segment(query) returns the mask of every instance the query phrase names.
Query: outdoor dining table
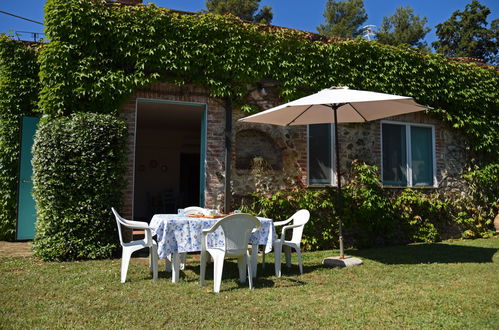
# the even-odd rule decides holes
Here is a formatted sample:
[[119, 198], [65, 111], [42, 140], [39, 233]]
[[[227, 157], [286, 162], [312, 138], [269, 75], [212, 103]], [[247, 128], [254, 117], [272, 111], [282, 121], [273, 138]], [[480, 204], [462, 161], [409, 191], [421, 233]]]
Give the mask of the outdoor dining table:
[[[180, 268], [179, 253], [196, 252], [201, 252], [201, 246], [202, 230], [211, 228], [220, 218], [195, 217], [177, 214], [156, 214], [151, 219], [150, 226], [153, 236], [157, 234], [158, 252], [159, 258], [166, 259], [171, 255], [172, 267], [172, 282], [175, 283], [179, 281]], [[252, 232], [249, 242], [252, 246], [251, 260], [253, 277], [256, 277], [256, 272], [258, 256], [258, 246], [263, 245], [266, 253], [272, 251], [272, 245], [276, 237], [275, 228], [271, 219], [258, 217], [261, 223], [261, 229]], [[224, 245], [223, 231], [220, 227], [217, 231], [207, 236], [207, 243], [209, 247], [220, 247]]]

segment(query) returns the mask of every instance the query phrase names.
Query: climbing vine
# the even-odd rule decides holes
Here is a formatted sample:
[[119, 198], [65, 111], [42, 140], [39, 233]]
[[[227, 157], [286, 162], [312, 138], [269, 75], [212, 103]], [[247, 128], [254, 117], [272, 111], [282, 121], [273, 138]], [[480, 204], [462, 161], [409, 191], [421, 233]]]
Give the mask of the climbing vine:
[[15, 231], [15, 220], [19, 142], [19, 119], [36, 111], [46, 115], [48, 119], [84, 112], [117, 115], [122, 104], [134, 90], [161, 81], [177, 84], [196, 84], [205, 87], [213, 98], [229, 97], [245, 111], [255, 111], [245, 101], [249, 89], [264, 79], [278, 80], [280, 97], [286, 101], [332, 86], [341, 86], [411, 96], [419, 103], [430, 106], [429, 114], [463, 131], [468, 137], [469, 147], [488, 157], [489, 162], [496, 163], [499, 156], [499, 71], [473, 64], [454, 63], [439, 55], [423, 53], [408, 47], [396, 47], [360, 40], [328, 42], [305, 32], [246, 23], [230, 15], [220, 16], [209, 14], [183, 14], [151, 5], [133, 6], [108, 5], [103, 0], [48, 0], [46, 4], [46, 33], [49, 43], [37, 47], [15, 41], [2, 34], [0, 42], [0, 239], [12, 239]]
[[16, 227], [18, 174], [20, 146], [20, 121], [23, 116], [33, 116], [36, 109], [40, 87], [38, 76], [39, 68], [37, 61], [37, 50], [35, 45], [22, 43], [16, 41], [3, 34], [0, 34], [0, 240], [10, 240], [14, 239]]
[[429, 113], [466, 132], [470, 139], [472, 148], [497, 155], [499, 123], [499, 71], [470, 64], [454, 63], [439, 55], [420, 52], [409, 47], [396, 47], [360, 40], [328, 42], [313, 41], [309, 33], [245, 23], [230, 15], [220, 16], [208, 14], [184, 15], [152, 5], [132, 6], [107, 5], [103, 0], [48, 0], [46, 6], [46, 34], [50, 41], [41, 54], [41, 77], [43, 88], [41, 94], [40, 106], [45, 114], [60, 116], [75, 112], [117, 113], [122, 103], [136, 88], [146, 86], [156, 81], [168, 81], [178, 84], [193, 83], [205, 86], [213, 97], [230, 97], [246, 110], [251, 108], [243, 103], [249, 86], [256, 85], [263, 77], [281, 82], [280, 94], [285, 101], [331, 86], [345, 85], [355, 88], [412, 96], [418, 102], [432, 107]]

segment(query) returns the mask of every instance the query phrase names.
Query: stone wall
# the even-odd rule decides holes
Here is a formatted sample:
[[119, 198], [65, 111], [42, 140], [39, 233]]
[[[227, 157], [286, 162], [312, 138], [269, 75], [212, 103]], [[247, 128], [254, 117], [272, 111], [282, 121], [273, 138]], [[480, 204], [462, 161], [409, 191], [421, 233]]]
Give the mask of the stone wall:
[[[467, 147], [465, 138], [456, 130], [442, 122], [421, 112], [386, 118], [382, 120], [398, 122], [435, 125], [435, 147], [436, 169], [437, 188], [452, 189], [458, 188], [462, 181], [458, 179], [460, 175], [465, 169], [466, 163]], [[353, 160], [357, 160], [375, 165], [381, 169], [381, 120], [359, 124], [340, 124], [338, 129], [340, 148], [340, 155], [342, 174], [348, 173], [351, 168], [351, 164]]]
[[[281, 127], [262, 124], [237, 122], [247, 114], [235, 108], [233, 112], [232, 157], [232, 195], [237, 198], [256, 192], [269, 193], [298, 186], [307, 186], [307, 130], [306, 126]], [[136, 98], [144, 98], [203, 103], [207, 104], [207, 151], [206, 156], [205, 207], [222, 209], [224, 197], [225, 115], [224, 102], [209, 97], [207, 91], [202, 88], [194, 86], [177, 86], [165, 83], [161, 83], [142, 90], [137, 90], [122, 109], [122, 114], [127, 120], [129, 128], [129, 153], [127, 178], [128, 184], [125, 193], [125, 207], [122, 215], [131, 217], [133, 213], [133, 183], [135, 142]], [[423, 113], [415, 113], [385, 119], [392, 121], [431, 124], [435, 125], [437, 179], [438, 187], [458, 189], [460, 182], [457, 178], [465, 167], [466, 147], [463, 137], [455, 130]], [[343, 180], [348, 180], [347, 175], [354, 159], [381, 167], [381, 127], [380, 120], [361, 124], [339, 124], [338, 129], [340, 148], [340, 157]], [[264, 94], [257, 88], [250, 93], [247, 101], [262, 110], [281, 104], [275, 89], [267, 88]], [[251, 156], [265, 159], [269, 166], [265, 169], [255, 172], [248, 163]]]

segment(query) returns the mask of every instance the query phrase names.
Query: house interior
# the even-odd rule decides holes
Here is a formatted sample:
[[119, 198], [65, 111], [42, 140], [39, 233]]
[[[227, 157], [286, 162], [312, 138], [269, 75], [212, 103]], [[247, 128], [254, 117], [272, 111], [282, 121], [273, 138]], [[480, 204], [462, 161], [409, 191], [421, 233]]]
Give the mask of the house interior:
[[147, 100], [137, 100], [137, 117], [135, 153], [134, 196], [133, 216], [135, 220], [149, 221], [154, 214], [163, 213], [176, 213], [178, 208], [182, 208], [193, 205], [199, 205], [201, 189], [200, 178], [202, 154], [201, 150], [204, 139], [202, 135], [203, 123], [204, 104], [187, 104], [162, 100]]

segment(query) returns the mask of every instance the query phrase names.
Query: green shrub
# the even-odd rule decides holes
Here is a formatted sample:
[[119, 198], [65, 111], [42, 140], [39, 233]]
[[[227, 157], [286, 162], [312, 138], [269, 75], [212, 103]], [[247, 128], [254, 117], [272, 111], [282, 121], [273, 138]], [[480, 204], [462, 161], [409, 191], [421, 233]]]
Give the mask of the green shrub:
[[[281, 191], [273, 194], [261, 195], [254, 194], [250, 202], [245, 203], [240, 207], [242, 211], [252, 213], [278, 221], [286, 220], [288, 218], [300, 209], [306, 209], [310, 211], [311, 217], [304, 230], [302, 241], [304, 250], [313, 250], [330, 249], [337, 246], [338, 238], [338, 220], [335, 214], [336, 195], [331, 189], [317, 190], [307, 190], [299, 188], [293, 190]], [[280, 238], [281, 232], [281, 227], [276, 227], [276, 233]]]
[[111, 206], [120, 207], [124, 182], [127, 130], [126, 123], [122, 120], [109, 115], [93, 114], [75, 114], [70, 117], [46, 121], [41, 124], [35, 138], [33, 162], [34, 174], [34, 195], [37, 205], [37, 229], [34, 245], [35, 255], [45, 260], [70, 260], [109, 257], [117, 245], [116, 225], [110, 210]]
[[15, 239], [17, 205], [18, 173], [20, 146], [20, 122], [23, 116], [34, 116], [37, 108], [38, 94], [40, 90], [40, 85], [38, 76], [39, 68], [36, 47], [16, 41], [9, 37], [0, 33], [0, 240], [11, 240]]
[[[482, 169], [467, 173], [464, 177], [469, 183], [468, 191], [450, 196], [436, 193], [424, 193], [418, 190], [408, 189], [390, 194], [382, 188], [377, 167], [353, 161], [349, 182], [343, 189], [343, 223], [345, 244], [349, 247], [363, 247], [400, 244], [411, 242], [435, 242], [443, 238], [454, 237], [460, 233], [465, 237], [485, 237], [491, 235], [492, 222], [498, 208], [498, 199], [499, 165], [495, 164], [486, 166]], [[335, 211], [337, 204], [335, 189], [305, 189], [301, 187], [288, 191], [282, 191], [272, 194], [257, 193], [252, 197], [251, 202], [243, 203], [242, 210], [251, 212], [277, 220], [284, 220], [299, 209], [305, 208], [311, 212], [311, 219], [304, 231], [303, 243], [306, 250], [330, 249], [338, 246], [338, 218]]]
[[397, 235], [399, 228], [394, 212], [393, 205], [386, 193], [382, 188], [377, 167], [368, 165], [354, 161], [352, 164], [352, 170], [350, 183], [344, 189], [344, 205], [345, 241], [351, 245], [361, 247], [392, 244], [399, 241], [400, 235]]
[[466, 181], [467, 185], [467, 189], [459, 193], [450, 193], [445, 195], [452, 205], [453, 215], [465, 238], [490, 237], [493, 233], [492, 229], [494, 217], [498, 213], [499, 201], [499, 163], [486, 165], [482, 168], [477, 169], [464, 174], [463, 177]]
[[403, 231], [407, 236], [408, 241], [415, 242], [434, 242], [438, 241], [443, 230], [446, 230], [446, 224], [451, 221], [448, 206], [446, 202], [440, 200], [436, 194], [427, 195], [421, 192], [411, 189], [405, 189], [401, 194], [394, 199], [394, 207], [398, 218], [399, 218], [404, 229]]

